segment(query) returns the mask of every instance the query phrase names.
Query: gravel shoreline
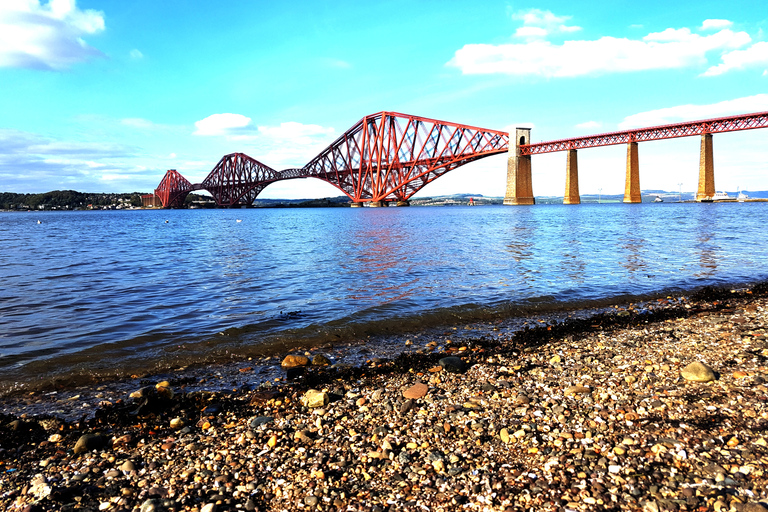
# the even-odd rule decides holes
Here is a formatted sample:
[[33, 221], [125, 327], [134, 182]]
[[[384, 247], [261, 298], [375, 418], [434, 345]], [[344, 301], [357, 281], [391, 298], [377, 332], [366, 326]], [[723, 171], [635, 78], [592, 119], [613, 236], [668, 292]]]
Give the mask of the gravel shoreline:
[[[50, 415], [0, 414], [0, 507], [4, 510], [214, 511], [351, 510], [460, 510], [495, 511], [518, 510], [768, 511], [768, 286], [758, 285], [747, 291], [706, 290], [689, 298], [658, 299], [640, 308], [615, 308], [612, 313], [542, 325], [495, 338], [465, 330], [412, 342], [410, 350], [391, 360], [377, 358], [360, 365], [305, 366], [300, 353], [281, 374], [252, 389], [246, 385], [222, 391], [190, 391], [194, 380], [180, 375], [161, 383], [147, 378], [131, 395], [106, 396], [90, 416], [70, 421]], [[46, 404], [44, 394], [6, 402], [6, 411], [31, 403]], [[235, 372], [246, 376], [255, 369], [242, 365]]]

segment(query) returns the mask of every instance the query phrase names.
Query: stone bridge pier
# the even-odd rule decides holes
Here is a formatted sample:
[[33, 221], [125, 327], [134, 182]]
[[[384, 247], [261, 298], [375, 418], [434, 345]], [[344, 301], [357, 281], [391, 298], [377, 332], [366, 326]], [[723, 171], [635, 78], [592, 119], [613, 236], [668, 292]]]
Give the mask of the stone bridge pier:
[[531, 174], [532, 170], [531, 163], [531, 155], [522, 155], [519, 147], [530, 143], [530, 128], [516, 128], [515, 133], [510, 132], [507, 168], [507, 185], [505, 197], [503, 204], [508, 205], [531, 205], [536, 203], [533, 195]]
[[[530, 128], [516, 128], [515, 132], [510, 132], [510, 143], [508, 151], [506, 192], [503, 205], [534, 205], [535, 201], [532, 190], [532, 173], [531, 154], [537, 147], [548, 143], [540, 143], [530, 146]], [[568, 141], [556, 141], [550, 145], [558, 147], [540, 152], [567, 151], [565, 186], [563, 204], [580, 204], [578, 165], [578, 155], [574, 145], [580, 144], [581, 138]], [[712, 133], [703, 131], [701, 138], [699, 177], [696, 201], [711, 199], [715, 192]], [[624, 203], [641, 203], [640, 176], [638, 143], [633, 132], [623, 132], [628, 139], [627, 148]]]

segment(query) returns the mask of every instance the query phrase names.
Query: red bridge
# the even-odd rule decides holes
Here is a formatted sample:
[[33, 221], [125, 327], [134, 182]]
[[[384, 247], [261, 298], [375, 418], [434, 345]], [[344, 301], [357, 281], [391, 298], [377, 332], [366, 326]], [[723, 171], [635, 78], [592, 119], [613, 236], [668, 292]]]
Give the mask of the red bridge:
[[530, 129], [517, 128], [514, 139], [514, 146], [510, 147], [507, 172], [507, 188], [504, 204], [534, 204], [531, 169], [531, 155], [559, 151], [568, 151], [564, 204], [579, 204], [577, 149], [587, 148], [627, 143], [626, 177], [624, 203], [641, 203], [639, 172], [638, 142], [701, 135], [701, 145], [698, 189], [696, 197], [697, 202], [711, 200], [715, 193], [712, 134], [768, 127], [768, 112], [763, 112], [706, 120], [688, 122], [560, 140], [530, 144]]
[[234, 153], [223, 157], [201, 184], [192, 184], [175, 170], [168, 171], [155, 192], [164, 207], [180, 207], [192, 190], [207, 190], [220, 206], [250, 205], [264, 188], [275, 181], [313, 177], [323, 180], [337, 187], [352, 200], [352, 205], [384, 206], [392, 202], [403, 205], [424, 186], [457, 167], [488, 156], [508, 152], [506, 204], [533, 204], [531, 155], [559, 151], [567, 151], [565, 204], [579, 204], [577, 149], [627, 143], [625, 203], [641, 202], [639, 181], [638, 142], [698, 135], [702, 136], [697, 200], [706, 200], [715, 194], [712, 140], [713, 133], [768, 127], [768, 112], [750, 114], [530, 144], [530, 129], [517, 127], [511, 147], [507, 132], [480, 128], [390, 112], [381, 112], [363, 118], [302, 168], [277, 171], [242, 153]]
[[404, 206], [410, 197], [426, 185], [446, 173], [464, 164], [492, 155], [508, 152], [508, 133], [390, 112], [381, 112], [363, 118], [311, 161], [302, 168], [277, 171], [242, 153], [236, 153], [224, 156], [201, 184], [192, 184], [173, 169], [168, 171], [155, 192], [165, 208], [182, 206], [188, 193], [195, 190], [208, 190], [219, 206], [249, 205], [267, 185], [280, 180], [314, 177], [330, 183], [338, 188], [352, 200], [354, 207], [366, 202], [373, 206], [383, 206], [392, 201]]

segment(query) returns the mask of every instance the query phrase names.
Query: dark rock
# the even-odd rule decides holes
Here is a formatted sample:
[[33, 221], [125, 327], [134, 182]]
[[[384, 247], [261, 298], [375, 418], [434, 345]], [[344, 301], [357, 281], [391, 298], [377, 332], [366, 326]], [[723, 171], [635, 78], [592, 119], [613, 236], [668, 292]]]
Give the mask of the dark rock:
[[106, 446], [107, 442], [106, 438], [99, 434], [85, 434], [79, 438], [73, 449], [74, 453], [77, 454], [101, 449]]
[[274, 418], [270, 416], [259, 416], [261, 417], [256, 417], [251, 420], [249, 425], [251, 429], [255, 429], [262, 425], [267, 424], [273, 422]]
[[461, 358], [454, 356], [450, 356], [439, 359], [438, 363], [445, 371], [453, 373], [463, 373], [467, 370], [468, 366]]

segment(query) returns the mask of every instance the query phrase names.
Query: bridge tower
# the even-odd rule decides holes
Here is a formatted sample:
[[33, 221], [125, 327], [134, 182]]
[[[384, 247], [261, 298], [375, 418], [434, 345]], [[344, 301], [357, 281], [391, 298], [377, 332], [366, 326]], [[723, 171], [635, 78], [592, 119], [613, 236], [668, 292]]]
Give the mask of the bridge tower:
[[507, 174], [507, 185], [505, 198], [503, 204], [508, 205], [531, 205], [536, 203], [532, 191], [531, 160], [531, 155], [521, 155], [520, 146], [530, 144], [530, 128], [516, 128], [515, 132], [510, 134], [510, 142], [508, 151]]

